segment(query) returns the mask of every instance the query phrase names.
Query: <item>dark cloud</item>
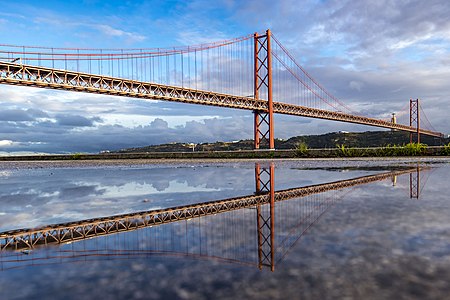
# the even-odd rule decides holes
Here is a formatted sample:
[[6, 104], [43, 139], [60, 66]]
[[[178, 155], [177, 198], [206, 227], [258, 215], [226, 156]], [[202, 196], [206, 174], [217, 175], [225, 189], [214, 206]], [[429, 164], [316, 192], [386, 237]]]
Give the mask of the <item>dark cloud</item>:
[[77, 127], [93, 127], [95, 122], [102, 122], [101, 118], [97, 117], [93, 117], [89, 118], [79, 115], [73, 115], [59, 114], [55, 116], [58, 125], [62, 126]]
[[34, 117], [35, 118], [49, 118], [49, 115], [45, 112], [41, 110], [37, 109], [36, 109], [31, 108], [26, 110], [28, 114]]
[[77, 185], [70, 185], [62, 188], [61, 189], [60, 193], [60, 197], [71, 199], [84, 197], [91, 196], [98, 196], [102, 195], [105, 191], [105, 189], [98, 189], [98, 187], [94, 185], [85, 185], [81, 186]]
[[419, 40], [426, 39], [430, 35], [446, 35], [450, 27], [450, 20], [448, 17], [450, 13], [450, 8], [447, 2], [442, 0], [422, 1], [418, 0], [408, 1], [388, 1], [384, 0], [368, 1], [351, 1], [332, 1], [328, 2], [322, 14], [327, 21], [323, 22], [325, 31], [335, 33], [347, 35], [349, 39], [355, 42], [355, 47], [374, 50], [374, 49], [387, 48], [398, 46], [396, 43], [413, 42]]
[[[218, 118], [187, 122], [185, 126], [169, 127], [166, 121], [157, 118], [148, 125], [131, 128], [115, 125], [102, 125], [86, 129], [82, 131], [73, 131], [71, 126], [57, 126], [53, 123], [45, 122], [22, 128], [22, 131], [4, 135], [4, 139], [9, 139], [18, 142], [17, 145], [8, 147], [8, 151], [66, 152], [97, 152], [108, 149], [113, 150], [129, 147], [143, 146], [147, 145], [174, 142], [201, 142], [223, 140], [235, 140], [252, 137], [252, 114], [247, 117]], [[0, 127], [1, 132], [9, 131]], [[80, 122], [76, 125], [84, 124]]]
[[[249, 139], [253, 137], [253, 115], [250, 113], [245, 116], [235, 116], [227, 118], [214, 118], [201, 121], [188, 121], [184, 126], [169, 127], [166, 121], [157, 118], [148, 125], [131, 128], [117, 125], [102, 125], [91, 128], [87, 127], [82, 131], [73, 131], [71, 127], [50, 125], [46, 123], [39, 123], [34, 126], [26, 127], [20, 131], [10, 135], [5, 134], [4, 138], [18, 142], [3, 151], [24, 151], [58, 153], [89, 152], [95, 153], [105, 150], [116, 150], [125, 148], [175, 142], [191, 142], [195, 143]], [[328, 121], [297, 117], [276, 115], [274, 120], [275, 124], [275, 136], [279, 138], [288, 138], [296, 135], [331, 132], [330, 131], [355, 129], [360, 131], [367, 130], [367, 127], [341, 123], [333, 123]]]
[[34, 109], [7, 109], [5, 110], [0, 110], [0, 121], [22, 122], [27, 121], [34, 121], [38, 118], [44, 118], [49, 116], [44, 112], [40, 110]]
[[162, 119], [158, 118], [157, 118], [149, 124], [151, 129], [162, 130], [167, 130], [168, 128], [168, 123]]

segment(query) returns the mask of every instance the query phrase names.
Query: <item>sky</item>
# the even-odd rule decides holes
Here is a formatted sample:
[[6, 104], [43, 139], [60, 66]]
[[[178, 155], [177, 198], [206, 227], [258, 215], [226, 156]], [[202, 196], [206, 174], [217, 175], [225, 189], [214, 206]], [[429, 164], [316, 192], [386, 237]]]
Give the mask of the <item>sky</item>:
[[[307, 0], [303, 1], [236, 0], [150, 1], [98, 1], [94, 0], [74, 1], [0, 1], [0, 44], [26, 45], [56, 47], [97, 48], [145, 48], [183, 46], [234, 38], [270, 29], [309, 73], [329, 91], [353, 110], [372, 117], [385, 117], [404, 108], [411, 98], [420, 98], [424, 111], [436, 130], [446, 134], [450, 133], [447, 110], [450, 96], [450, 6], [446, 0], [415, 1], [362, 0], [358, 1]], [[248, 111], [110, 96], [13, 86], [0, 85], [0, 154], [96, 152], [171, 142], [201, 142], [230, 141], [252, 138], [253, 114]], [[275, 115], [275, 138], [340, 131], [356, 131], [379, 130], [371, 127], [321, 120]]]

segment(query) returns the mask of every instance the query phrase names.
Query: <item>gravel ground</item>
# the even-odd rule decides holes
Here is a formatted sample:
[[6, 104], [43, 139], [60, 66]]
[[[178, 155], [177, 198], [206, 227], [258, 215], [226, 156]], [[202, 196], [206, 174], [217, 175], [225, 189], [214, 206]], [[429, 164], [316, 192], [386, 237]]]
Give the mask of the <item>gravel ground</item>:
[[217, 165], [240, 164], [249, 164], [257, 162], [265, 163], [270, 162], [274, 162], [278, 165], [282, 165], [303, 166], [307, 167], [312, 166], [323, 167], [332, 166], [340, 166], [344, 167], [351, 166], [382, 166], [399, 164], [420, 163], [450, 163], [450, 157], [420, 157], [416, 158], [404, 157], [396, 157], [394, 158], [347, 158], [295, 159], [267, 160], [255, 159], [201, 159], [197, 160], [187, 159], [147, 159], [125, 160], [74, 160], [70, 161], [66, 160], [62, 161], [8, 161], [0, 162], [0, 169], [19, 169], [42, 168], [69, 168], [123, 166], [147, 166], [152, 167], [176, 165], [182, 166], [191, 165]]

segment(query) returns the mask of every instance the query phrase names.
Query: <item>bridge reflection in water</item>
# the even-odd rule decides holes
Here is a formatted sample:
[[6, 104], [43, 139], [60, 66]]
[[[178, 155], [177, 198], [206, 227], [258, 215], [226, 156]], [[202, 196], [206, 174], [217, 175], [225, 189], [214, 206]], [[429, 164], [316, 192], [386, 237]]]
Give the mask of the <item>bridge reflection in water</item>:
[[[394, 185], [400, 175], [409, 174], [410, 198], [418, 198], [420, 190], [419, 180], [421, 167], [409, 168], [334, 182], [276, 191], [274, 187], [275, 175], [275, 168], [273, 164], [263, 165], [255, 164], [255, 193], [251, 195], [171, 208], [104, 217], [74, 222], [50, 225], [34, 229], [14, 230], [0, 233], [0, 270], [6, 270], [33, 265], [81, 262], [102, 259], [127, 259], [159, 255], [168, 256], [183, 256], [256, 266], [261, 269], [268, 268], [274, 271], [275, 267], [306, 232], [329, 208], [357, 186], [387, 179], [391, 179]], [[52, 244], [59, 244], [59, 247], [43, 247]]]

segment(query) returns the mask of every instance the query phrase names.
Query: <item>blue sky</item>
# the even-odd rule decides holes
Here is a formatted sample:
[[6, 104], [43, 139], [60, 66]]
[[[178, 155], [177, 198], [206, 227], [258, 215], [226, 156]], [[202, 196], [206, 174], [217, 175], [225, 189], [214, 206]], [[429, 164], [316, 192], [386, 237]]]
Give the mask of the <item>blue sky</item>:
[[[420, 98], [427, 115], [437, 130], [446, 133], [450, 132], [447, 109], [450, 98], [450, 7], [446, 0], [420, 1], [308, 1], [236, 1], [232, 0], [214, 1], [201, 0], [189, 1], [67, 1], [0, 1], [0, 44], [35, 45], [56, 47], [135, 48], [182, 46], [238, 37], [270, 28], [309, 73], [333, 94], [354, 110], [375, 117], [383, 117], [404, 107], [410, 98]], [[236, 140], [252, 137], [252, 116], [250, 112], [162, 102], [145, 101], [125, 98], [0, 85], [0, 153], [35, 152], [94, 152], [168, 142], [203, 142], [221, 140]], [[374, 128], [311, 119], [275, 116], [276, 137], [287, 138], [294, 135], [313, 134], [341, 130], [370, 130]]]

